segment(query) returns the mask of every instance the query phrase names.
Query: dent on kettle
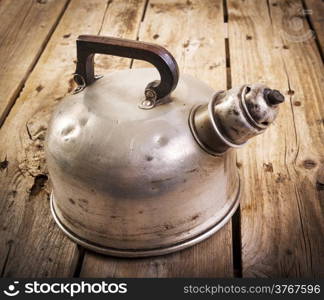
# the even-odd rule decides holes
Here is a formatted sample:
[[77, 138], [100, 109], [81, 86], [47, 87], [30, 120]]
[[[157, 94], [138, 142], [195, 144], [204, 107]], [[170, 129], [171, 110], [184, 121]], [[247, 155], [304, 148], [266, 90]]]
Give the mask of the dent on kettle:
[[[46, 153], [50, 177], [53, 183], [51, 202], [53, 215], [58, 225], [71, 239], [92, 250], [110, 255], [133, 257], [165, 254], [186, 248], [207, 238], [223, 226], [230, 218], [237, 208], [241, 192], [240, 181], [235, 163], [235, 152], [233, 148], [242, 146], [248, 139], [263, 132], [276, 119], [279, 104], [285, 100], [280, 93], [261, 84], [248, 84], [226, 91], [216, 92], [199, 80], [184, 74], [179, 77], [178, 65], [170, 53], [160, 46], [133, 41], [94, 36], [80, 36], [77, 42], [78, 63], [75, 78], [80, 86], [75, 94], [68, 97], [60, 103], [53, 115], [47, 136]], [[145, 60], [152, 63], [157, 69], [139, 69], [115, 71], [98, 80], [94, 73], [93, 57], [95, 52]]]

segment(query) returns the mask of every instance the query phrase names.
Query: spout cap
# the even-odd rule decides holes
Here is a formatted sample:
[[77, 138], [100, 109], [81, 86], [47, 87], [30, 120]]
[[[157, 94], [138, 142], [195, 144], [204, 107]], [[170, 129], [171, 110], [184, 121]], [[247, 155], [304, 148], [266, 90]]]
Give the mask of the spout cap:
[[274, 89], [272, 90], [268, 88], [265, 88], [264, 91], [264, 97], [268, 104], [271, 105], [276, 105], [281, 103], [284, 102], [285, 98], [284, 97], [279, 91]]

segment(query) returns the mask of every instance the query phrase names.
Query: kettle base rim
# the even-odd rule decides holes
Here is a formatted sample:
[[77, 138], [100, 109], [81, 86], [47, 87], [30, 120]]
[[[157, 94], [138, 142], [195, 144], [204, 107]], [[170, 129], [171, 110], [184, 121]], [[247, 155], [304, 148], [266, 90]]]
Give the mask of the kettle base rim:
[[91, 242], [80, 237], [67, 228], [61, 221], [56, 213], [54, 205], [55, 199], [54, 195], [52, 190], [50, 196], [50, 204], [51, 212], [55, 222], [62, 231], [73, 241], [79, 245], [87, 249], [101, 254], [113, 256], [118, 257], [133, 258], [140, 257], [145, 257], [158, 256], [167, 254], [175, 252], [188, 248], [205, 240], [209, 238], [219, 230], [227, 223], [237, 210], [242, 192], [240, 176], [238, 176], [238, 189], [234, 200], [232, 205], [223, 218], [219, 220], [216, 224], [197, 235], [186, 240], [180, 242], [176, 244], [164, 247], [151, 249], [123, 249], [111, 248], [107, 247]]

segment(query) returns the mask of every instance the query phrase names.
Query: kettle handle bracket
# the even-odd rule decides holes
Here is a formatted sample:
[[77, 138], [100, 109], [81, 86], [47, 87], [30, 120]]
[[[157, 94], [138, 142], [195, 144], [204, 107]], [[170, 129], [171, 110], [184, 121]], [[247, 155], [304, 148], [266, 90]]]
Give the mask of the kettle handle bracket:
[[172, 55], [164, 48], [158, 45], [143, 42], [124, 39], [100, 36], [92, 35], [80, 35], [76, 41], [77, 47], [77, 59], [76, 70], [74, 75], [74, 79], [79, 86], [79, 91], [91, 84], [97, 79], [94, 73], [94, 54], [105, 54], [147, 61], [155, 66], [159, 72], [160, 76], [160, 80], [154, 81], [148, 84], [144, 91], [145, 99], [140, 105], [141, 108], [148, 109], [153, 107], [157, 104], [163, 102], [162, 99], [166, 97], [176, 88], [179, 77], [179, 69], [177, 63]]

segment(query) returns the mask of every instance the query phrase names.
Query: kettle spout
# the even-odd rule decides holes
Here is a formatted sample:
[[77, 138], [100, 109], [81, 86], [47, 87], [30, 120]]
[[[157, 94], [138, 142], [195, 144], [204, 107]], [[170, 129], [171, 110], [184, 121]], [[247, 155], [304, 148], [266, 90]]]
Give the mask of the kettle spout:
[[194, 107], [190, 116], [190, 126], [193, 134], [196, 140], [203, 149], [212, 154], [218, 155], [226, 151], [227, 149], [240, 147], [246, 143], [252, 137], [264, 132], [275, 119], [279, 111], [279, 104], [284, 102], [284, 96], [277, 90], [273, 90], [262, 84], [248, 84], [225, 91], [220, 91], [215, 94], [209, 104]]

